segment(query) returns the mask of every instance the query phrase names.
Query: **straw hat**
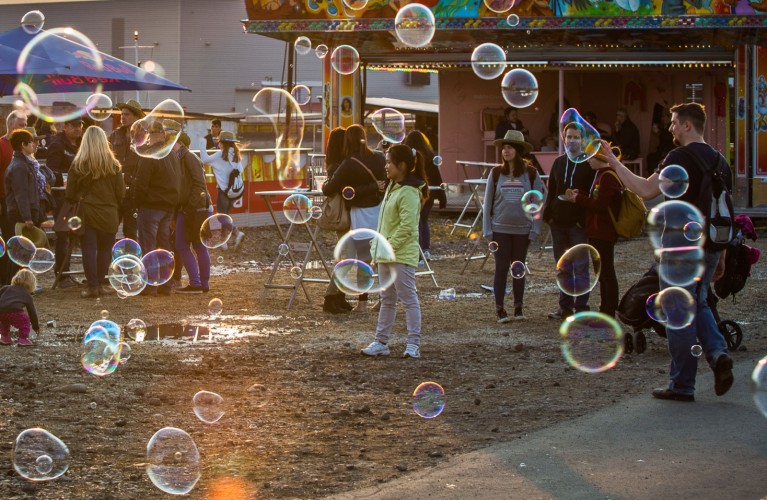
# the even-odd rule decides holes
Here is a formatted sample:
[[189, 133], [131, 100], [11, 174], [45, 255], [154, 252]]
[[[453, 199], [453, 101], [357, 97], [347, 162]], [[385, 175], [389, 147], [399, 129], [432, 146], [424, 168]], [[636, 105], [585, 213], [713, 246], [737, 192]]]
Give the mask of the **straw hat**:
[[18, 222], [15, 226], [15, 234], [18, 236], [22, 236], [30, 240], [35, 246], [39, 248], [48, 246], [48, 240], [44, 231], [37, 227], [28, 228], [24, 222]]
[[219, 135], [218, 140], [221, 142], [231, 142], [236, 143], [240, 142], [236, 139], [234, 133], [227, 131], [222, 131]]
[[143, 118], [145, 115], [139, 102], [133, 99], [131, 99], [124, 103], [117, 103], [116, 107], [121, 110], [124, 109], [128, 109], [134, 114], [140, 118]]
[[496, 147], [501, 147], [506, 144], [510, 144], [518, 146], [523, 149], [523, 154], [526, 154], [533, 150], [533, 145], [525, 141], [524, 136], [522, 132], [517, 130], [508, 130], [504, 138], [495, 140], [494, 143]]

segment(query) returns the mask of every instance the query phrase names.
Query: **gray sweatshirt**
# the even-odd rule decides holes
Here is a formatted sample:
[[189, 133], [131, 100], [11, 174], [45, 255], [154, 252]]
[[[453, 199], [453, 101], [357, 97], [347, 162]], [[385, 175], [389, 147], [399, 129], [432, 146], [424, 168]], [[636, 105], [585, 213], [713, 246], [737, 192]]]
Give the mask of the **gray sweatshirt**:
[[535, 220], [531, 220], [531, 216], [523, 210], [521, 200], [523, 195], [533, 189], [543, 193], [545, 188], [540, 177], [537, 173], [532, 187], [528, 175], [525, 171], [521, 177], [511, 177], [501, 173], [496, 186], [491, 173], [487, 181], [483, 209], [483, 234], [487, 237], [491, 237], [493, 232], [508, 234], [529, 234], [530, 241], [536, 239], [540, 233], [542, 223], [541, 212]]

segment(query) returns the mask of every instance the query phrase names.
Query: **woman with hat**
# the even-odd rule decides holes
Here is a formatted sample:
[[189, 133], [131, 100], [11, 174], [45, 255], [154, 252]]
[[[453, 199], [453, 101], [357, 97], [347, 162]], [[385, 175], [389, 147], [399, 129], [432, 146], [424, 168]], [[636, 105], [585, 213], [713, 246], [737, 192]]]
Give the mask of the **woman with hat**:
[[68, 176], [66, 190], [66, 199], [75, 202], [79, 200], [84, 232], [81, 238], [82, 258], [88, 289], [81, 292], [82, 298], [96, 298], [100, 295], [114, 293], [111, 288], [104, 286], [112, 255], [112, 248], [120, 221], [120, 211], [125, 193], [125, 187], [120, 165], [111, 149], [105, 132], [100, 127], [89, 127], [83, 135], [81, 146], [71, 165]]
[[[219, 150], [210, 155], [206, 150], [206, 141], [203, 137], [199, 143], [200, 156], [203, 162], [211, 166], [218, 188], [218, 194], [216, 198], [216, 209], [218, 214], [229, 214], [236, 199], [230, 199], [227, 193], [229, 186], [231, 174], [235, 169], [239, 171], [241, 177], [243, 170], [241, 163], [241, 157], [238, 145], [239, 143], [233, 133], [228, 131], [222, 131], [219, 135]], [[233, 227], [234, 246], [235, 250], [239, 247], [246, 235], [236, 227]], [[225, 243], [223, 249], [228, 248]]]
[[[614, 318], [619, 302], [619, 288], [614, 263], [614, 247], [618, 237], [612, 219], [612, 214], [618, 214], [621, 202], [621, 191], [622, 185], [614, 171], [610, 170], [607, 157], [601, 148], [588, 162], [592, 169], [597, 172], [589, 192], [585, 193], [577, 189], [567, 191], [561, 196], [563, 200], [585, 207], [586, 211], [586, 234], [588, 238], [588, 243], [598, 251], [601, 263], [601, 270], [599, 278], [601, 303], [599, 311]], [[613, 154], [620, 160], [621, 154], [620, 149], [612, 147]]]
[[[523, 156], [533, 149], [532, 145], [524, 140], [522, 131], [509, 130], [504, 138], [495, 140], [495, 145], [501, 148], [502, 162], [501, 166], [494, 167], [487, 181], [483, 210], [483, 232], [485, 237], [492, 240], [497, 248], [494, 253], [496, 263], [493, 284], [496, 312], [499, 323], [507, 323], [509, 318], [504, 306], [504, 298], [509, 270], [512, 262], [525, 262], [529, 243], [536, 240], [540, 233], [542, 222], [539, 217], [528, 213], [523, 206], [523, 196], [534, 189], [542, 194], [545, 188], [537, 171]], [[523, 298], [525, 281], [524, 276], [513, 281], [514, 319], [524, 319], [523, 310]]]

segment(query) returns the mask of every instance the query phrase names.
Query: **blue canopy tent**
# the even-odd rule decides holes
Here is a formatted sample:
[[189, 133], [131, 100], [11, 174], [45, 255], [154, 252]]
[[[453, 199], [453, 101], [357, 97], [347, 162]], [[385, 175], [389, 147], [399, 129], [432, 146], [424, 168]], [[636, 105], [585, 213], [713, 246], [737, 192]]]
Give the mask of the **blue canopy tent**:
[[16, 66], [17, 57], [32, 39], [45, 33], [29, 34], [21, 26], [0, 35], [0, 96], [11, 95], [18, 82], [23, 82], [30, 86], [37, 94], [66, 92], [94, 92], [100, 83], [102, 91], [161, 90], [191, 90], [183, 86], [158, 76], [110, 55], [99, 52], [103, 61], [103, 69], [95, 68], [91, 51], [87, 47], [56, 35], [45, 37], [34, 50], [25, 67], [23, 75], [19, 75]]

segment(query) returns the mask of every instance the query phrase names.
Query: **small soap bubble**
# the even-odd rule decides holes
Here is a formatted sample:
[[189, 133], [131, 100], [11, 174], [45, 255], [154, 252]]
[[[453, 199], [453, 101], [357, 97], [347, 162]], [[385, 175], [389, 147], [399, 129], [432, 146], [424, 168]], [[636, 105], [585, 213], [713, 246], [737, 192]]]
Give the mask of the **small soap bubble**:
[[418, 48], [428, 45], [431, 41], [436, 29], [434, 15], [429, 8], [421, 4], [416, 3], [412, 3], [404, 6], [399, 9], [395, 17], [395, 34], [399, 41], [410, 47]]
[[355, 259], [344, 259], [337, 262], [333, 271], [333, 278], [336, 285], [340, 291], [347, 295], [357, 295], [368, 292], [375, 284], [374, 271], [371, 265], [363, 261]]
[[175, 262], [174, 255], [169, 251], [162, 249], [156, 249], [144, 255], [141, 259], [147, 274], [147, 285], [158, 286], [167, 283], [172, 277], [175, 267]]
[[222, 300], [218, 298], [215, 298], [209, 301], [208, 310], [211, 316], [215, 317], [219, 316], [222, 312], [223, 308], [223, 304]]
[[165, 126], [168, 116], [172, 116], [174, 121], [180, 124], [184, 124], [184, 109], [179, 103], [171, 99], [166, 99], [158, 104], [148, 115], [135, 121], [130, 127], [131, 148], [136, 154], [144, 158], [161, 159], [169, 155], [179, 138], [180, 131]]
[[516, 261], [511, 264], [510, 268], [510, 272], [513, 279], [520, 279], [524, 278], [527, 273], [527, 268], [524, 262], [520, 261]]
[[691, 355], [697, 358], [700, 357], [703, 353], [703, 349], [701, 345], [696, 344], [691, 347]]
[[311, 218], [316, 220], [320, 218], [321, 218], [323, 211], [322, 212], [322, 207], [319, 205], [313, 205], [310, 209], [310, 214]]
[[476, 76], [486, 80], [491, 80], [500, 76], [504, 71], [506, 67], [506, 54], [501, 47], [493, 43], [485, 43], [478, 46], [472, 51], [471, 62], [472, 69]]
[[217, 259], [217, 263], [219, 264], [223, 264], [224, 262], [224, 257], [222, 256], [218, 256]]
[[297, 103], [302, 106], [308, 104], [311, 98], [311, 91], [309, 87], [305, 85], [297, 85], [291, 90], [291, 94]]
[[234, 224], [232, 218], [227, 214], [216, 214], [207, 218], [201, 226], [200, 233], [200, 240], [203, 245], [210, 249], [219, 247], [227, 243], [233, 232], [234, 228]]
[[123, 238], [115, 243], [112, 249], [112, 260], [116, 260], [127, 255], [138, 257], [139, 261], [142, 256], [142, 251], [140, 245], [134, 240], [127, 238]]
[[69, 219], [68, 220], [68, 224], [69, 228], [73, 231], [76, 231], [80, 229], [82, 225], [82, 221], [80, 217], [76, 216], [74, 216]]
[[193, 439], [183, 430], [170, 427], [166, 427], [156, 432], [149, 441], [147, 445], [147, 474], [153, 484], [163, 492], [176, 495], [183, 495], [189, 493], [195, 486], [201, 476], [201, 468], [199, 451]]
[[110, 96], [100, 93], [90, 95], [87, 99], [85, 104], [88, 116], [95, 121], [99, 122], [107, 120], [111, 115], [113, 104]]
[[517, 27], [520, 21], [519, 16], [515, 14], [511, 14], [506, 18], [507, 24], [511, 27]]
[[542, 212], [544, 203], [544, 196], [539, 190], [531, 190], [525, 193], [524, 193], [521, 199], [521, 204], [523, 209], [528, 215], [535, 216]]
[[505, 101], [510, 105], [517, 108], [524, 108], [529, 106], [534, 103], [538, 96], [539, 89], [537, 80], [532, 73], [527, 70], [520, 68], [516, 68], [506, 73], [501, 83], [502, 95]]
[[296, 279], [298, 279], [302, 277], [303, 271], [301, 267], [297, 266], [293, 266], [290, 270], [290, 274], [291, 278]]
[[342, 0], [345, 6], [352, 10], [360, 10], [365, 8], [368, 4], [368, 0]]
[[70, 455], [68, 447], [56, 436], [42, 428], [32, 428], [23, 431], [17, 436], [14, 446], [12, 460], [13, 466], [17, 473], [25, 479], [37, 482], [56, 479], [67, 471], [69, 465]]
[[334, 49], [331, 55], [331, 66], [338, 74], [349, 75], [357, 71], [360, 63], [360, 57], [358, 52], [354, 47], [347, 45], [340, 45]]
[[751, 375], [751, 387], [753, 394], [753, 399], [756, 405], [756, 406], [763, 416], [767, 417], [767, 356], [758, 361]]
[[289, 252], [289, 247], [287, 244], [283, 243], [278, 246], [278, 251], [279, 255], [286, 256]]
[[311, 51], [312, 45], [311, 41], [308, 37], [304, 36], [300, 36], [295, 40], [294, 44], [295, 52], [300, 55], [306, 55]]
[[593, 247], [587, 244], [579, 244], [571, 248], [564, 253], [557, 263], [557, 285], [562, 292], [568, 295], [575, 296], [583, 295], [591, 291], [598, 281], [601, 269], [601, 260], [598, 251]]
[[606, 371], [615, 366], [623, 353], [623, 332], [616, 320], [609, 316], [598, 312], [590, 311], [576, 313], [564, 320], [560, 326], [561, 349], [565, 359], [570, 366], [586, 373], [597, 373]]
[[441, 166], [443, 162], [443, 158], [441, 156], [437, 155], [433, 157], [433, 164], [438, 167], [440, 167]]
[[326, 44], [319, 44], [315, 49], [315, 54], [318, 58], [323, 59], [327, 56], [329, 50]]
[[435, 382], [423, 382], [417, 386], [413, 393], [413, 409], [418, 415], [424, 418], [434, 418], [440, 415], [444, 409], [445, 405], [445, 392], [442, 386]]
[[492, 253], [493, 253], [497, 252], [499, 248], [499, 244], [495, 241], [492, 241], [488, 243], [488, 250]]
[[700, 281], [701, 277], [705, 271], [705, 264], [704, 259], [705, 253], [702, 247], [694, 246], [689, 247], [682, 247], [654, 250], [658, 260], [658, 273], [661, 280], [671, 285], [678, 286], [685, 286]]
[[302, 224], [307, 222], [311, 217], [310, 209], [313, 205], [310, 198], [302, 194], [292, 194], [283, 202], [283, 213], [289, 222], [296, 224]]
[[223, 405], [224, 399], [217, 393], [206, 391], [198, 391], [193, 398], [193, 409], [198, 419], [205, 423], [211, 424], [220, 420], [224, 414]]
[[132, 349], [127, 342], [121, 342], [118, 346], [117, 358], [119, 363], [122, 364], [126, 363], [130, 358], [132, 354]]
[[440, 184], [440, 189], [442, 189], [444, 191], [448, 191], [448, 184], [443, 182], [443, 183]]
[[654, 312], [651, 316], [657, 319], [669, 329], [680, 329], [690, 325], [695, 317], [696, 307], [695, 301], [691, 293], [684, 288], [678, 287], [668, 287], [658, 293], [654, 301]]
[[695, 242], [701, 239], [703, 233], [703, 229], [700, 223], [693, 221], [694, 222], [689, 222], [683, 227], [683, 231], [685, 238], [692, 242]]
[[90, 409], [95, 410], [97, 408], [97, 404], [96, 402], [92, 402], [88, 405]]
[[355, 190], [352, 186], [348, 186], [344, 188], [343, 187], [342, 194], [343, 198], [347, 200], [351, 200], [354, 198], [355, 194]]
[[666, 319], [663, 314], [662, 309], [660, 305], [657, 301], [658, 293], [650, 294], [645, 303], [645, 309], [648, 316], [651, 320], [661, 323], [665, 323]]
[[665, 167], [660, 172], [658, 177], [659, 187], [664, 196], [672, 199], [681, 197], [687, 191], [689, 184], [689, 177], [687, 171], [681, 166], [673, 164]]
[[45, 16], [41, 11], [37, 10], [27, 12], [22, 18], [21, 21], [21, 25], [23, 29], [27, 34], [34, 35], [40, 32], [44, 26], [45, 20]]
[[134, 318], [129, 321], [126, 328], [126, 332], [129, 338], [138, 342], [142, 342], [145, 338], [146, 334], [146, 325], [144, 321], [138, 318]]
[[105, 320], [109, 318], [109, 311], [105, 309], [100, 312], [100, 317]]

